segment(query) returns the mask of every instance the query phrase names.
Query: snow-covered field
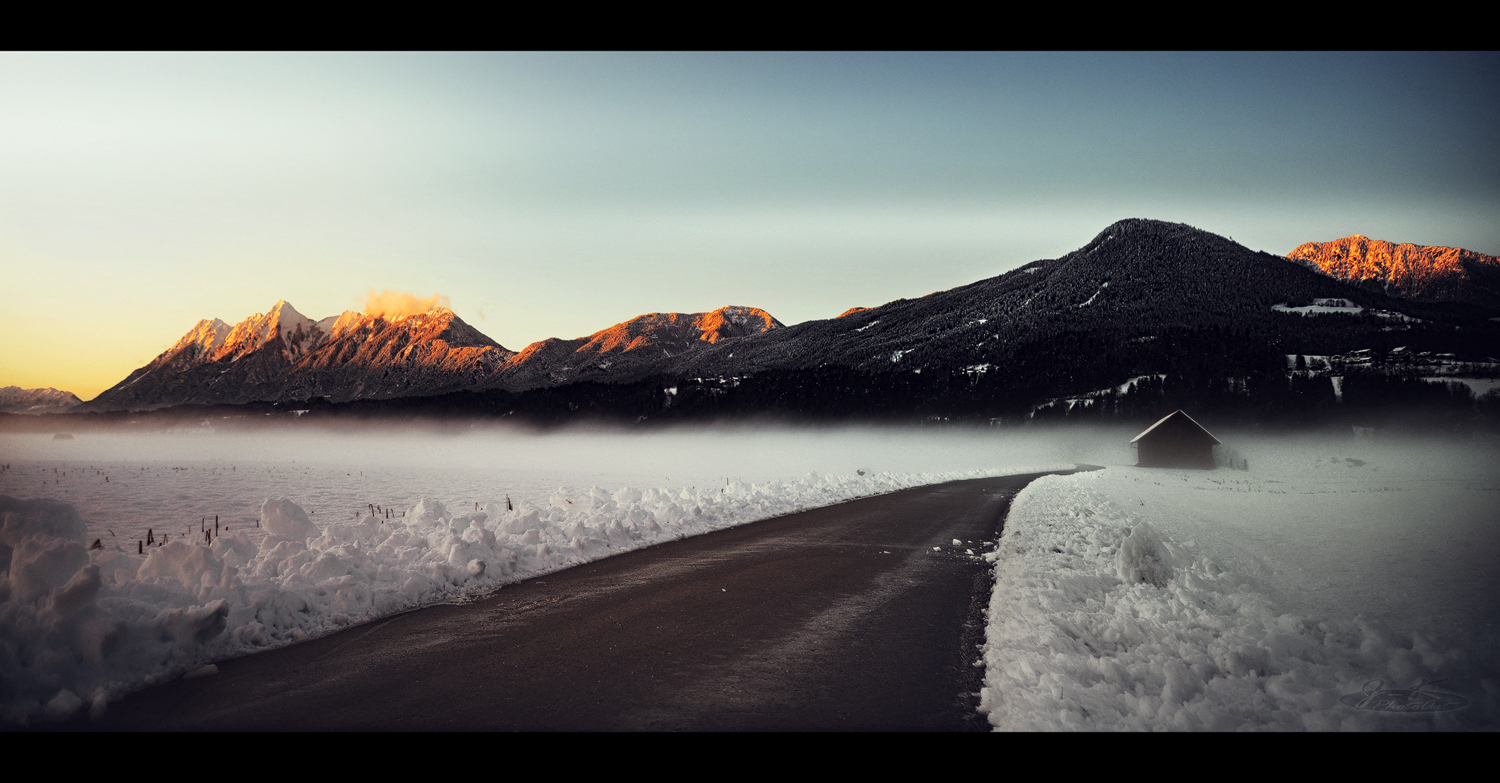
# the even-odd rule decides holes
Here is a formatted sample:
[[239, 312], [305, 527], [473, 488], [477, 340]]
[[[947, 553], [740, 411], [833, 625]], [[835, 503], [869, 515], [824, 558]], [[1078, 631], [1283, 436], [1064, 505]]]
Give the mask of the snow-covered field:
[[1249, 438], [1217, 433], [1248, 461], [1249, 470], [1189, 471], [1112, 466], [1100, 472], [1042, 478], [1017, 495], [996, 553], [997, 582], [990, 609], [983, 709], [999, 729], [1401, 730], [1500, 729], [1500, 448], [1435, 441]]
[[422, 605], [457, 600], [527, 578], [656, 543], [858, 497], [951, 479], [1065, 468], [1121, 449], [1120, 438], [1102, 441], [1092, 433], [965, 431], [941, 429], [806, 429], [728, 428], [637, 434], [603, 431], [567, 431], [543, 435], [498, 428], [437, 432], [414, 429], [344, 432], [312, 428], [236, 435], [198, 428], [156, 434], [81, 433], [69, 441], [46, 435], [0, 435], [0, 496], [57, 501], [10, 504], [0, 530], [0, 623], [0, 719], [13, 722], [104, 711], [109, 701], [144, 685], [195, 671], [216, 660], [290, 643]]
[[[316, 429], [240, 434], [200, 429], [155, 434], [81, 433], [73, 441], [34, 435], [0, 435], [0, 495], [65, 502], [11, 507], [0, 516], [0, 629], [0, 718], [17, 723], [106, 709], [110, 699], [219, 660], [303, 639], [418, 606], [462, 599], [499, 586], [642, 546], [848, 499], [942, 480], [1102, 464], [1103, 472], [1040, 479], [1018, 496], [999, 547], [985, 556], [996, 563], [982, 707], [1002, 729], [1439, 729], [1500, 727], [1500, 448], [1441, 441], [1267, 438], [1217, 433], [1249, 462], [1249, 471], [1136, 470], [1125, 430], [770, 429], [728, 428], [636, 434], [581, 430], [539, 435], [512, 430], [340, 432]], [[1464, 706], [1403, 714], [1373, 710], [1375, 690], [1409, 690], [1427, 681], [1427, 696], [1405, 699], [1408, 707]], [[221, 528], [209, 546], [203, 540], [216, 514]]]

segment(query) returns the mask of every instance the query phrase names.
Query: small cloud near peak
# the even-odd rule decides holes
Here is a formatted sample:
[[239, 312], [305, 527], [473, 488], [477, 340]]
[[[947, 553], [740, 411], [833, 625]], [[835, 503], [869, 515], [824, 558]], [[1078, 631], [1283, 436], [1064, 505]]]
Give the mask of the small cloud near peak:
[[420, 314], [436, 308], [451, 309], [448, 297], [438, 294], [423, 298], [419, 298], [412, 294], [400, 291], [386, 290], [377, 293], [373, 288], [367, 291], [366, 303], [363, 312], [367, 315], [377, 315], [394, 318]]

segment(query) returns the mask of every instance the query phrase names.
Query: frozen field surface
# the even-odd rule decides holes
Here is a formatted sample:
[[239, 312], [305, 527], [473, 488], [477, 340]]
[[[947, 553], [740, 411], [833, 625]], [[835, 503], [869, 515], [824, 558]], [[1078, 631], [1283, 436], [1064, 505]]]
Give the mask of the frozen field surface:
[[1439, 730], [1500, 728], [1500, 477], [1497, 449], [1435, 441], [1261, 439], [1235, 441], [1250, 470], [1199, 471], [1113, 467], [1092, 473], [1041, 478], [1017, 495], [996, 553], [997, 582], [990, 609], [983, 708], [996, 728], [1018, 730]]
[[517, 581], [660, 542], [873, 494], [954, 479], [1071, 468], [1075, 462], [1121, 457], [1121, 433], [1008, 433], [923, 429], [826, 429], [734, 428], [646, 433], [570, 431], [538, 435], [509, 430], [338, 432], [317, 429], [229, 434], [198, 428], [162, 433], [81, 433], [69, 441], [46, 435], [0, 435], [0, 496], [9, 496], [0, 528], [0, 641], [0, 718], [14, 723], [105, 711], [110, 700], [154, 682], [199, 670], [210, 662], [292, 642], [423, 605], [463, 599]]

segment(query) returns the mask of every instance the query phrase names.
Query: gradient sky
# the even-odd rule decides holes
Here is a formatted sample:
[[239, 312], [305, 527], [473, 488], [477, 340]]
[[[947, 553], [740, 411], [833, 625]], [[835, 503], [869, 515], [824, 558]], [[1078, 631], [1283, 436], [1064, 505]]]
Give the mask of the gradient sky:
[[57, 387], [90, 399], [166, 349], [203, 317], [235, 323], [284, 299], [313, 319], [361, 308], [370, 289], [447, 296], [459, 316], [513, 351], [547, 337], [577, 338], [649, 311], [700, 312], [731, 304], [763, 307], [787, 325], [965, 284], [1081, 247], [1115, 219], [1142, 217], [1188, 223], [1270, 253], [1359, 233], [1378, 239], [1500, 252], [1500, 53], [490, 53], [220, 54], [0, 53], [0, 386]]

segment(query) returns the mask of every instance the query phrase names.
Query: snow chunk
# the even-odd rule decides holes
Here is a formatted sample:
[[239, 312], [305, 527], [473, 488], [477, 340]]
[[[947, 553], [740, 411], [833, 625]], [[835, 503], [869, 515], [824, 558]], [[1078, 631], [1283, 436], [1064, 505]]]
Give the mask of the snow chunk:
[[224, 562], [206, 546], [190, 543], [178, 538], [163, 546], [151, 549], [146, 559], [137, 572], [137, 579], [169, 579], [177, 582], [189, 590], [196, 592], [200, 587], [217, 585], [224, 572]]
[[300, 542], [319, 535], [318, 529], [311, 521], [305, 510], [296, 503], [283, 497], [274, 499], [266, 498], [261, 507], [261, 527], [268, 531], [269, 538], [262, 545], [263, 549], [273, 538]]
[[1159, 538], [1147, 523], [1141, 521], [1121, 544], [1116, 559], [1116, 567], [1119, 578], [1129, 584], [1147, 583], [1162, 589], [1172, 577], [1173, 572]]
[[424, 497], [414, 506], [407, 511], [403, 520], [408, 527], [426, 527], [435, 526], [452, 518], [450, 514], [442, 502], [433, 499]]

